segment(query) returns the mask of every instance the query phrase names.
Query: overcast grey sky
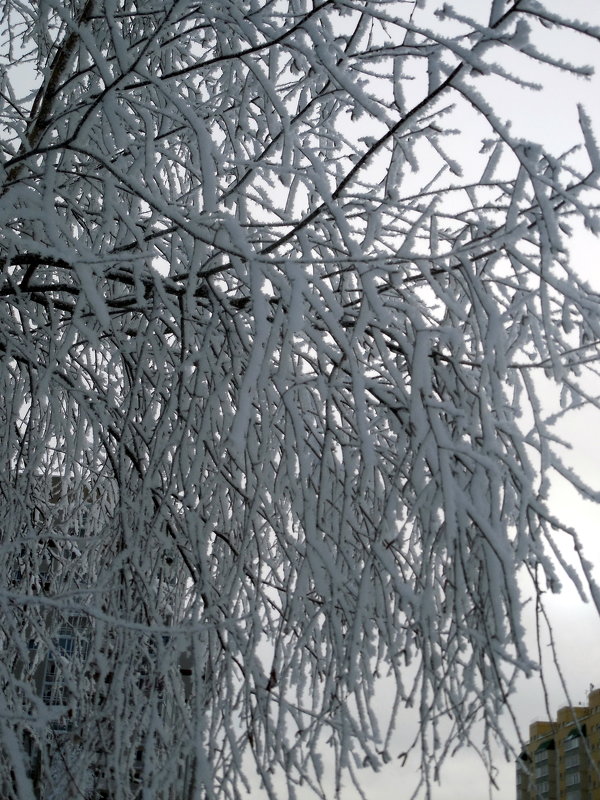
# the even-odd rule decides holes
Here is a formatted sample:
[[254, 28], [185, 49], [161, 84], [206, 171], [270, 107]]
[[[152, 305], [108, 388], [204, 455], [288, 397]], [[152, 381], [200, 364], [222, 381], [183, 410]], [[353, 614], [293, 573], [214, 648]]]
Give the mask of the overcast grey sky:
[[[513, 134], [550, 145], [556, 152], [578, 139], [578, 125], [574, 100], [585, 104], [600, 142], [600, 75], [588, 81], [542, 69], [526, 77], [546, 83], [543, 91], [535, 92], [499, 85], [495, 97], [495, 106], [512, 124]], [[591, 603], [583, 603], [572, 586], [565, 586], [562, 593], [547, 600], [547, 607], [554, 629], [561, 668], [571, 700], [575, 703], [584, 703], [590, 684], [600, 685], [600, 617]], [[482, 765], [474, 751], [461, 750], [448, 760], [433, 794], [434, 800], [479, 800], [490, 796], [496, 800], [515, 800], [515, 774], [512, 760], [507, 763], [499, 751], [497, 765], [497, 790], [492, 788]], [[573, 411], [557, 425], [557, 430], [571, 446], [571, 451], [565, 450], [565, 461], [579, 471], [593, 488], [600, 489], [600, 467], [598, 457], [597, 432], [600, 428], [598, 415], [589, 411]], [[599, 514], [596, 506], [577, 497], [576, 492], [557, 480], [552, 488], [552, 503], [557, 512], [580, 532], [588, 559], [600, 566]], [[525, 736], [531, 721], [547, 718], [546, 704], [539, 678], [521, 681], [513, 702], [519, 724]], [[408, 775], [411, 766], [410, 758], [404, 770], [394, 764], [365, 785], [369, 800], [410, 797], [411, 780]], [[579, 230], [570, 241], [572, 258], [591, 283], [600, 287], [600, 242], [588, 232]], [[591, 64], [600, 71], [599, 48], [583, 37], [573, 35], [559, 38], [552, 54], [577, 64]], [[582, 0], [545, 0], [543, 5], [595, 25], [600, 25], [600, 4]], [[551, 714], [566, 703], [560, 677], [552, 667], [550, 648], [546, 646], [544, 654], [548, 661], [546, 675]], [[453, 5], [460, 10], [475, 7], [471, 0], [458, 0]], [[536, 645], [532, 614], [530, 622], [532, 647]], [[518, 748], [518, 737], [514, 733], [511, 739]], [[556, 34], [549, 31], [548, 43]], [[600, 578], [600, 569], [595, 569], [596, 578]], [[438, 3], [425, 3], [430, 9]]]
[[[513, 707], [521, 734], [526, 738], [530, 722], [545, 718], [566, 703], [563, 681], [573, 704], [584, 703], [590, 684], [600, 685], [600, 618], [593, 605], [582, 601], [573, 586], [566, 584], [560, 595], [547, 597], [547, 611], [552, 622], [561, 674], [553, 667], [551, 650], [546, 640], [542, 642], [548, 706], [542, 684], [538, 677], [521, 680], [513, 700]], [[543, 90], [535, 92], [508, 85], [494, 77], [487, 79], [495, 110], [508, 122], [515, 136], [545, 144], [556, 156], [581, 138], [577, 113], [577, 102], [585, 105], [600, 139], [600, 75], [588, 80], [543, 67], [534, 69], [528, 60], [529, 73], [520, 77], [545, 84]], [[515, 800], [515, 772], [512, 757], [507, 761], [498, 747], [494, 788], [475, 749], [463, 748], [448, 758], [433, 792], [433, 800]], [[564, 450], [564, 461], [576, 469], [592, 487], [600, 490], [600, 468], [596, 443], [600, 422], [597, 412], [578, 410], [568, 414], [556, 425], [556, 431], [571, 448]], [[551, 502], [556, 513], [579, 532], [589, 560], [600, 566], [598, 510], [594, 504], [581, 500], [566, 483], [557, 480], [552, 487]], [[361, 774], [367, 800], [409, 800], [417, 782], [418, 753], [412, 753], [404, 765], [401, 759], [394, 759], [376, 775], [366, 770]], [[600, 71], [599, 47], [585, 37], [548, 31], [544, 44], [553, 55], [578, 65], [590, 64]], [[590, 282], [600, 287], [600, 240], [584, 230], [576, 230], [569, 243], [573, 261]], [[391, 751], [395, 757], [407, 747], [418, 729], [416, 712], [405, 711]], [[600, 4], [584, 0], [569, 0], [568, 10], [572, 17], [600, 26]], [[482, 0], [456, 0], [453, 6], [466, 14], [489, 9], [489, 3]], [[507, 714], [505, 722], [507, 737], [517, 752], [520, 740]], [[531, 637], [532, 657], [537, 658], [533, 607], [528, 622]], [[383, 684], [379, 703], [383, 720], [391, 700]], [[566, 14], [565, 0], [544, 0], [544, 6]], [[422, 21], [442, 3], [435, 0], [425, 0]], [[457, 156], [463, 162], [469, 159], [468, 147], [459, 139]], [[345, 787], [342, 800], [355, 800], [359, 794], [350, 786]], [[309, 800], [312, 794], [298, 792], [299, 800]], [[600, 394], [598, 386], [589, 388], [592, 393]], [[596, 569], [596, 576], [600, 581], [600, 569]]]
[[[587, 80], [541, 68], [523, 77], [544, 82], [545, 89], [535, 92], [498, 84], [494, 94], [495, 107], [511, 124], [515, 135], [549, 145], [556, 154], [579, 138], [576, 102], [585, 103], [600, 142], [600, 76]], [[572, 703], [584, 703], [590, 684], [600, 685], [600, 619], [592, 603], [583, 603], [572, 586], [566, 585], [561, 594], [547, 599], [547, 607], [554, 631], [562, 674]], [[463, 749], [448, 759], [433, 793], [434, 800], [515, 800], [515, 774], [512, 758], [508, 763], [498, 749], [496, 789], [492, 787], [482, 763], [474, 750]], [[557, 431], [572, 448], [564, 453], [565, 462], [576, 468], [592, 487], [600, 490], [600, 466], [598, 458], [597, 432], [600, 428], [599, 415], [590, 411], [573, 411], [557, 424]], [[599, 516], [597, 506], [580, 499], [564, 482], [556, 481], [552, 488], [552, 505], [561, 517], [579, 531], [589, 560], [600, 566]], [[414, 787], [418, 758], [413, 754], [402, 767], [400, 761], [393, 761], [377, 775], [363, 777], [367, 800], [388, 800], [392, 798], [409, 798]], [[539, 678], [521, 680], [513, 704], [522, 734], [526, 737], [531, 721], [547, 718], [546, 700]], [[549, 33], [547, 43], [554, 55], [577, 64], [590, 64], [600, 71], [599, 48], [581, 36]], [[600, 241], [588, 232], [579, 229], [570, 241], [572, 258], [591, 283], [600, 287]], [[584, 0], [546, 0], [543, 5], [594, 25], [600, 25], [600, 4]], [[545, 672], [550, 711], [553, 715], [566, 701], [561, 679], [552, 665], [551, 651], [545, 642], [543, 649], [547, 662]], [[404, 730], [398, 733], [398, 753], [414, 731], [417, 720], [406, 712]], [[477, 8], [475, 0], [457, 0], [453, 6], [462, 11]], [[519, 741], [507, 718], [506, 730], [516, 749]], [[532, 648], [535, 648], [535, 623], [531, 613], [530, 625]], [[440, 4], [426, 0], [424, 14]], [[353, 800], [357, 795], [349, 787], [343, 800]], [[385, 708], [385, 700], [382, 696], [382, 714]], [[488, 2], [478, 6], [488, 8]]]

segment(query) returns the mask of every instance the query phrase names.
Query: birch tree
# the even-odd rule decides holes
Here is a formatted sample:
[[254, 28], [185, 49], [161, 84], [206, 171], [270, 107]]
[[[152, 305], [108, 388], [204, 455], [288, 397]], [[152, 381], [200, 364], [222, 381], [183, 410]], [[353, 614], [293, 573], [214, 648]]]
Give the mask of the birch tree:
[[[519, 676], [539, 669], [524, 632], [523, 603], [572, 580], [596, 603], [599, 597], [568, 515], [559, 520], [548, 505], [548, 481], [558, 473], [594, 502], [599, 494], [565, 466], [542, 397], [555, 390], [564, 410], [594, 404], [600, 327], [600, 299], [569, 262], [570, 231], [597, 230], [599, 149], [586, 108], [556, 108], [556, 115], [578, 114], [579, 129], [563, 154], [520, 137], [496, 104], [503, 91], [535, 90], [536, 75], [567, 74], [584, 81], [593, 68], [564, 60], [548, 42], [598, 42], [600, 30], [536, 0], [457, 0], [456, 5], [408, 0], [167, 0], [3, 0], [0, 54], [0, 507], [2, 538], [0, 609], [0, 787], [4, 798], [240, 798], [258, 780], [265, 797], [335, 796], [396, 756], [393, 733], [410, 705], [419, 709], [414, 740], [426, 789], [447, 752], [473, 740], [473, 724], [483, 722], [487, 746]], [[387, 718], [377, 718], [373, 700], [382, 680], [392, 694]]]

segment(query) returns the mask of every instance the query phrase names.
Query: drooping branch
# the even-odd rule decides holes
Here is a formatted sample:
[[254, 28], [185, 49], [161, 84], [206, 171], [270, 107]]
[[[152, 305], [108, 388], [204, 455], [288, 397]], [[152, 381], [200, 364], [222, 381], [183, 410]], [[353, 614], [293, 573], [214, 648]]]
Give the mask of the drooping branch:
[[[517, 138], [495, 108], [496, 81], [531, 90], [526, 61], [562, 69], [545, 45], [542, 23], [549, 14], [526, 0], [488, 4], [475, 18], [405, 2], [217, 4], [180, 0], [160, 9], [150, 0], [29, 4], [7, 0], [8, 50], [19, 37], [26, 57], [47, 64], [33, 106], [10, 87], [0, 92], [5, 157], [0, 215], [0, 511], [2, 530], [0, 621], [8, 742], [16, 745], [0, 763], [0, 784], [7, 797], [43, 796], [43, 785], [57, 785], [64, 794], [135, 796], [236, 798], [257, 780], [270, 798], [308, 783], [321, 796], [344, 792], [358, 778], [355, 763], [378, 768], [393, 757], [396, 724], [418, 706], [413, 738], [426, 788], [449, 748], [474, 742], [476, 718], [494, 736], [518, 675], [537, 671], [523, 625], [523, 573], [531, 575], [533, 594], [558, 589], [562, 577], [598, 597], [575, 533], [549, 506], [546, 487], [552, 474], [567, 478], [583, 496], [598, 499], [566, 466], [542, 400], [559, 392], [565, 408], [593, 405], [600, 323], [598, 298], [570, 263], [564, 232], [569, 226], [597, 224], [597, 162], [592, 125], [584, 114], [568, 153]], [[374, 698], [386, 674], [395, 700], [388, 719], [378, 720]], [[560, 551], [561, 540], [576, 544], [574, 565]]]

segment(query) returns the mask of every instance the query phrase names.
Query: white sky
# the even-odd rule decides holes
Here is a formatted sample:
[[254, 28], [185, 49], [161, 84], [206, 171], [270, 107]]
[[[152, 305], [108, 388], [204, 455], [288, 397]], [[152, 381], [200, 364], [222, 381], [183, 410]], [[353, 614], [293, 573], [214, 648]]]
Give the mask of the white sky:
[[[507, 86], [498, 79], [490, 78], [494, 109], [512, 123], [512, 132], [517, 136], [546, 144], [556, 155], [581, 138], [575, 103], [584, 103], [600, 142], [600, 74], [589, 80], [543, 68], [522, 77], [545, 83], [544, 91], [536, 92]], [[562, 593], [547, 600], [547, 607], [553, 626], [561, 672], [571, 701], [575, 704], [585, 703], [590, 684], [600, 685], [600, 617], [592, 604], [582, 602], [574, 588], [566, 584]], [[496, 789], [492, 787], [482, 763], [474, 750], [462, 749], [448, 760], [433, 791], [433, 800], [514, 800], [516, 795], [514, 762], [506, 760], [498, 749]], [[596, 412], [574, 411], [562, 420], [557, 430], [572, 447], [563, 457], [594, 488], [600, 491], [600, 465], [596, 433], [600, 428], [600, 415]], [[552, 488], [551, 503], [557, 514], [579, 532], [588, 559], [600, 566], [599, 514], [596, 505], [582, 500], [563, 482], [556, 481]], [[363, 787], [368, 800], [409, 799], [416, 784], [418, 756], [415, 752], [402, 767], [399, 761], [392, 761], [379, 774], [363, 773]], [[521, 732], [527, 738], [529, 723], [548, 718], [544, 691], [538, 678], [521, 680], [512, 704]], [[600, 46], [585, 37], [548, 32], [547, 45], [551, 53], [577, 65], [593, 65], [600, 73]], [[600, 240], [580, 229], [570, 242], [573, 261], [589, 281], [600, 289]], [[561, 678], [553, 667], [550, 648], [544, 642], [545, 676], [551, 715], [566, 703]], [[600, 4], [584, 0], [569, 0], [568, 11], [572, 18], [600, 26]], [[399, 753], [415, 733], [416, 716], [404, 711], [404, 730], [399, 731], [395, 754]], [[564, 0], [544, 0], [544, 6], [566, 14]], [[474, 0], [455, 0], [453, 5], [462, 11], [475, 8]], [[519, 745], [519, 739], [507, 719], [506, 732], [516, 749]], [[350, 786], [343, 794], [343, 800], [353, 800], [359, 795]], [[535, 648], [533, 613], [529, 622], [532, 643]], [[426, 0], [424, 14], [440, 4]], [[382, 691], [381, 708], [385, 713], [386, 699]], [[307, 794], [299, 794], [300, 800], [309, 800]], [[478, 7], [490, 7], [486, 1]], [[600, 581], [600, 569], [595, 575]]]
[[[576, 103], [584, 104], [592, 120], [600, 143], [600, 74], [588, 80], [543, 67], [534, 71], [528, 61], [531, 73], [521, 76], [545, 84], [543, 91], [534, 92], [507, 85], [499, 79], [489, 77], [486, 92], [499, 116], [511, 121], [513, 135], [542, 143], [557, 155], [581, 139]], [[553, 627], [562, 678], [553, 667], [551, 650], [545, 640], [542, 649], [546, 665], [545, 676], [549, 708], [552, 715], [566, 703], [562, 679], [573, 704], [585, 703], [590, 684], [600, 685], [600, 618], [592, 603], [583, 603], [572, 586], [565, 585], [562, 593], [547, 600], [546, 605]], [[514, 762], [505, 760], [499, 748], [497, 756], [496, 788], [492, 787], [482, 763], [474, 750], [462, 749], [446, 761], [439, 784], [433, 789], [433, 800], [514, 800], [516, 795]], [[600, 466], [595, 432], [600, 429], [600, 413], [582, 410], [569, 413], [557, 426], [557, 431], [572, 448], [564, 453], [564, 460], [594, 488], [600, 491]], [[556, 481], [552, 488], [551, 505], [559, 517], [578, 531], [588, 559], [600, 566], [599, 514], [596, 505], [582, 500], [563, 482]], [[363, 771], [363, 788], [368, 800], [409, 800], [417, 781], [418, 753], [413, 753], [403, 767], [399, 760], [393, 760], [377, 774]], [[600, 46], [585, 37], [549, 31], [545, 45], [552, 54], [578, 65], [594, 65], [600, 73]], [[512, 701], [521, 733], [527, 739], [529, 723], [549, 717], [544, 691], [538, 678], [522, 679]], [[573, 261], [587, 279], [600, 290], [600, 240], [580, 229], [569, 242]], [[585, 0], [569, 0], [568, 10], [572, 17], [600, 26], [600, 4]], [[417, 722], [415, 712], [405, 711], [392, 752], [393, 757], [401, 752], [415, 734]], [[455, 0], [453, 5], [466, 13], [475, 8], [489, 8], [489, 3], [481, 0]], [[566, 14], [564, 0], [544, 0], [544, 6]], [[516, 750], [519, 746], [519, 738], [506, 718], [506, 734]], [[391, 699], [383, 687], [379, 703], [383, 717]], [[343, 800], [355, 800], [359, 795], [349, 784], [342, 794]], [[536, 658], [534, 617], [529, 622], [532, 645], [532, 657]], [[441, 3], [425, 0], [423, 15]], [[298, 792], [299, 800], [309, 800], [310, 792]], [[470, 156], [464, 151], [459, 156], [463, 161]], [[600, 581], [600, 570], [596, 570], [596, 578]]]
[[[575, 101], [584, 103], [600, 140], [600, 74], [589, 80], [558, 74], [553, 69], [551, 82], [539, 93], [498, 85], [494, 98], [494, 109], [503, 111], [505, 119], [512, 119], [512, 131], [518, 136], [547, 144], [556, 152], [580, 138]], [[583, 604], [573, 588], [567, 586], [561, 594], [550, 599], [547, 604], [556, 639], [561, 670], [573, 703], [585, 703], [590, 684], [600, 685], [600, 617], [591, 603]], [[433, 792], [433, 800], [515, 800], [515, 767], [512, 761], [506, 763], [499, 751], [496, 780], [498, 789], [494, 791], [476, 752], [463, 750], [449, 759]], [[561, 421], [559, 431], [573, 448], [564, 457], [593, 488], [600, 490], [600, 462], [598, 458], [597, 432], [600, 428], [598, 414], [577, 410]], [[588, 559], [600, 566], [599, 511], [594, 504], [580, 500], [572, 489], [557, 481], [552, 489], [552, 504], [563, 519], [577, 529], [582, 539]], [[368, 800], [385, 800], [410, 797], [411, 765], [410, 760], [404, 768], [391, 764], [379, 775], [364, 783]], [[512, 703], [524, 736], [533, 720], [548, 718], [543, 691], [538, 679], [522, 680]], [[570, 242], [573, 261], [592, 284], [600, 288], [600, 241], [587, 232], [579, 231]], [[600, 73], [600, 46], [583, 37], [574, 35], [558, 39], [552, 53], [576, 64], [592, 64]], [[543, 5], [595, 25], [600, 25], [600, 4], [584, 0], [545, 0]], [[545, 647], [548, 660], [547, 681], [550, 710], [553, 715], [565, 700], [560, 678], [551, 667], [550, 649]], [[453, 5], [458, 9], [473, 8], [472, 0], [455, 0]], [[518, 736], [512, 735], [513, 746], [518, 747]], [[524, 76], [538, 81], [543, 74], [538, 75]]]

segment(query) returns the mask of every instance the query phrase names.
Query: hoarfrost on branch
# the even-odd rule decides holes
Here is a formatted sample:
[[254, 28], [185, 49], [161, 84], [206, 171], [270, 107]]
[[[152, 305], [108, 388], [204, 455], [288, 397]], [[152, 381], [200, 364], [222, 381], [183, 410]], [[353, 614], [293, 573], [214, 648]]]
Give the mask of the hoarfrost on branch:
[[[519, 137], [496, 107], [499, 93], [535, 91], [536, 75], [586, 77], [592, 69], [557, 58], [548, 41], [598, 41], [600, 31], [531, 0], [418, 4], [407, 0], [231, 1], [153, 0], [3, 0], [0, 63], [0, 508], [2, 539], [0, 618], [2, 689], [0, 783], [3, 797], [239, 798], [256, 771], [269, 798], [281, 787], [292, 798], [302, 783], [324, 796], [394, 757], [393, 732], [408, 705], [419, 709], [414, 745], [421, 753], [425, 785], [450, 748], [469, 741], [474, 720], [492, 736], [519, 674], [536, 671], [536, 655], [528, 652], [523, 626], [524, 579], [538, 597], [583, 573], [582, 590], [598, 600], [586, 560], [567, 564], [564, 548], [580, 550], [574, 531], [547, 508], [548, 481], [557, 472], [595, 501], [600, 498], [563, 464], [539, 394], [557, 386], [565, 409], [593, 403], [600, 328], [599, 298], [569, 264], [569, 231], [597, 230], [599, 146], [586, 108], [556, 108], [580, 121], [580, 131], [563, 154]], [[378, 681], [387, 677], [393, 697], [388, 718], [378, 720], [373, 703]]]

